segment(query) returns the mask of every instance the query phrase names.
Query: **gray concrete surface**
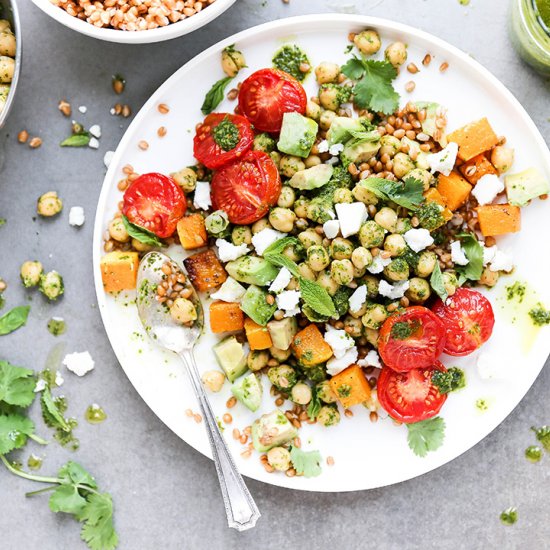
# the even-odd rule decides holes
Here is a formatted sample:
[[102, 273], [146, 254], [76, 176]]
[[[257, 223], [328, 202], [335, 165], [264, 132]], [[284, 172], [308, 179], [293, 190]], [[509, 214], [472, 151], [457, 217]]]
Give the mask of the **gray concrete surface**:
[[[529, 112], [548, 141], [550, 137], [549, 87], [517, 59], [506, 34], [506, 3], [501, 0], [473, 0], [467, 9], [454, 0], [387, 0], [380, 2], [355, 0], [292, 0], [288, 6], [280, 0], [239, 0], [224, 17], [190, 36], [158, 45], [129, 47], [97, 42], [71, 32], [46, 17], [27, 0], [20, 0], [24, 32], [24, 68], [14, 112], [0, 135], [0, 215], [9, 221], [0, 230], [0, 274], [10, 285], [6, 296], [9, 307], [30, 301], [33, 310], [27, 327], [0, 340], [0, 355], [26, 367], [41, 369], [52, 346], [62, 341], [67, 351], [91, 350], [97, 369], [82, 381], [67, 373], [64, 390], [70, 401], [70, 413], [80, 418], [81, 449], [74, 455], [54, 444], [48, 446], [42, 472], [51, 473], [70, 456], [80, 461], [94, 473], [102, 487], [114, 494], [121, 550], [169, 549], [306, 548], [320, 547], [399, 549], [548, 548], [550, 502], [548, 456], [536, 466], [523, 459], [523, 451], [533, 440], [528, 427], [550, 421], [550, 369], [544, 370], [524, 400], [501, 426], [476, 447], [448, 465], [412, 481], [378, 490], [344, 494], [304, 494], [249, 481], [263, 516], [255, 530], [241, 535], [227, 529], [213, 465], [167, 430], [141, 400], [118, 365], [104, 332], [95, 303], [92, 281], [91, 244], [93, 217], [104, 173], [102, 153], [115, 147], [129, 121], [108, 115], [115, 98], [110, 87], [110, 75], [120, 70], [129, 82], [123, 98], [136, 112], [158, 85], [195, 54], [228, 35], [258, 23], [286, 16], [346, 9], [394, 19], [428, 30], [472, 54], [512, 90]], [[24, 493], [36, 487], [0, 469], [0, 550], [59, 550], [85, 548], [79, 539], [79, 527], [72, 519], [50, 513], [45, 495], [26, 500]], [[52, 306], [37, 294], [24, 292], [18, 281], [18, 267], [27, 258], [37, 258], [66, 275], [66, 297]], [[86, 105], [89, 113], [80, 117], [86, 124], [99, 123], [104, 128], [100, 151], [59, 149], [58, 142], [69, 133], [69, 122], [57, 112], [57, 102], [66, 96], [75, 106]], [[33, 220], [36, 198], [51, 187], [58, 190], [68, 206], [83, 205], [88, 219], [82, 230], [68, 226], [68, 210], [56, 221]], [[91, 426], [83, 420], [83, 412], [92, 401], [104, 406], [109, 418], [103, 425]], [[57, 340], [46, 331], [46, 321], [55, 314], [68, 320], [68, 333]], [[34, 151], [17, 143], [16, 134], [23, 128], [44, 138], [44, 146]], [[501, 525], [497, 516], [507, 506], [518, 506], [519, 522], [511, 528]]]

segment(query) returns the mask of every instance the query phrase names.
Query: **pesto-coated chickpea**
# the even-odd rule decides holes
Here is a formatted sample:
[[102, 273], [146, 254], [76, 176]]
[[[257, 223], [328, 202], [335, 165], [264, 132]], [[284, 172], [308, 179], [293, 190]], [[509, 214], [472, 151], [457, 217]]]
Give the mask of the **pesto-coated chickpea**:
[[407, 59], [407, 46], [402, 42], [396, 41], [388, 46], [384, 52], [386, 60], [390, 63], [396, 68], [402, 65]]
[[305, 169], [305, 164], [301, 158], [294, 156], [288, 155], [284, 155], [281, 159], [279, 166], [281, 174], [289, 178], [296, 174], [296, 173]]
[[276, 207], [270, 211], [269, 216], [269, 221], [274, 229], [286, 233], [290, 232], [293, 229], [296, 218], [296, 214], [288, 208]]
[[380, 37], [377, 31], [373, 30], [365, 30], [355, 35], [353, 42], [360, 52], [366, 55], [372, 55], [376, 53], [380, 50], [381, 46], [381, 42]]
[[274, 138], [273, 138], [267, 133], [261, 133], [254, 136], [253, 146], [253, 150], [264, 151], [262, 152], [270, 153], [274, 151], [276, 146], [276, 142]]
[[64, 293], [64, 282], [62, 276], [58, 272], [54, 271], [49, 272], [41, 275], [39, 285], [39, 291], [46, 296], [49, 300], [54, 301]]
[[395, 232], [399, 234], [403, 234], [407, 232], [408, 230], [412, 229], [412, 225], [410, 219], [408, 218], [399, 218], [396, 223], [395, 230]]
[[274, 346], [273, 345], [270, 349], [269, 347], [269, 352], [274, 359], [280, 362], [284, 362], [285, 361], [289, 358], [291, 354], [291, 350], [290, 348], [286, 350], [281, 349]]
[[202, 382], [205, 387], [210, 391], [214, 393], [220, 392], [222, 388], [225, 381], [225, 377], [224, 373], [218, 370], [210, 370], [204, 372], [201, 377]]
[[338, 398], [332, 390], [329, 380], [324, 380], [316, 385], [316, 389], [317, 395], [321, 401], [327, 404], [336, 403]]
[[322, 406], [318, 413], [317, 418], [317, 422], [323, 426], [328, 427], [336, 425], [340, 422], [340, 414], [338, 410], [335, 406], [326, 405]]
[[394, 156], [393, 161], [393, 165], [392, 170], [395, 175], [398, 179], [402, 179], [411, 171], [415, 168], [414, 162], [412, 160], [407, 154], [400, 152]]
[[448, 295], [451, 296], [455, 293], [458, 287], [458, 280], [455, 274], [451, 272], [445, 271], [442, 275], [443, 284]]
[[479, 283], [488, 287], [494, 287], [498, 281], [499, 277], [499, 271], [492, 271], [487, 265], [483, 270], [480, 278]]
[[362, 318], [362, 322], [365, 327], [373, 329], [379, 329], [381, 325], [386, 319], [388, 315], [386, 308], [382, 304], [372, 303], [367, 303], [367, 310], [365, 314]]
[[288, 470], [291, 466], [291, 457], [290, 453], [286, 448], [282, 447], [274, 447], [267, 452], [267, 461], [271, 467], [273, 467], [277, 471], [284, 471]]
[[310, 268], [314, 271], [319, 272], [326, 268], [330, 263], [330, 257], [327, 249], [322, 246], [316, 245], [309, 247], [306, 252], [307, 258], [306, 262]]
[[359, 338], [362, 334], [363, 325], [360, 318], [356, 318], [351, 315], [347, 315], [344, 319], [344, 328], [348, 334], [354, 338]]
[[176, 172], [169, 174], [172, 178], [182, 189], [186, 193], [190, 193], [194, 191], [196, 187], [197, 177], [196, 171], [191, 168], [187, 167]]
[[294, 204], [296, 196], [294, 189], [291, 186], [283, 185], [277, 203], [278, 206], [284, 208], [291, 208]]
[[170, 314], [173, 320], [178, 323], [182, 324], [186, 324], [195, 321], [197, 318], [197, 312], [194, 304], [189, 300], [185, 298], [177, 297], [170, 308]]
[[304, 197], [299, 197], [295, 202], [293, 206], [294, 210], [295, 213], [298, 218], [302, 218], [302, 219], [307, 217], [307, 207], [309, 203], [307, 199]]
[[377, 277], [369, 274], [362, 279], [361, 283], [366, 285], [367, 289], [367, 296], [370, 298], [374, 298], [378, 295], [379, 281]]
[[20, 271], [20, 275], [22, 283], [26, 288], [36, 287], [40, 282], [40, 278], [43, 272], [43, 267], [40, 261], [25, 261], [21, 266]]
[[315, 281], [317, 276], [316, 272], [311, 269], [305, 262], [301, 262], [303, 263], [298, 264], [298, 271], [301, 277], [311, 281]]
[[317, 155], [311, 155], [305, 159], [304, 162], [306, 168], [310, 168], [321, 164], [322, 162], [321, 158]]
[[349, 240], [341, 237], [337, 237], [332, 240], [329, 248], [330, 254], [333, 258], [337, 260], [350, 259], [352, 255], [353, 251], [353, 243]]
[[354, 270], [353, 265], [349, 259], [344, 259], [342, 260], [334, 260], [331, 264], [330, 271], [332, 279], [340, 285], [346, 285], [350, 283], [353, 279], [354, 275]]
[[405, 240], [403, 236], [396, 233], [395, 234], [391, 234], [386, 237], [384, 243], [384, 249], [391, 254], [392, 258], [401, 255], [407, 249], [407, 245]]
[[275, 151], [270, 152], [269, 155], [272, 160], [277, 167], [279, 168], [282, 157], [281, 153], [278, 153], [280, 152], [273, 150]]
[[229, 46], [222, 51], [222, 56], [221, 61], [222, 69], [227, 76], [231, 77], [235, 77], [241, 68], [246, 67], [246, 61], [241, 51], [235, 50], [234, 46]]
[[435, 268], [437, 260], [437, 256], [434, 251], [429, 251], [425, 250], [420, 253], [418, 257], [418, 261], [415, 270], [416, 275], [425, 278], [431, 275], [431, 274]]
[[55, 191], [50, 191], [40, 196], [37, 202], [37, 212], [40, 216], [47, 217], [51, 217], [56, 215], [61, 212], [63, 207], [63, 203]]
[[297, 235], [298, 239], [306, 250], [310, 247], [316, 245], [320, 246], [323, 240], [321, 236], [312, 228], [308, 228]]
[[281, 365], [274, 367], [269, 368], [268, 373], [268, 378], [271, 383], [278, 389], [284, 391], [289, 391], [296, 382], [296, 371], [290, 366], [286, 364], [281, 364]]
[[11, 83], [12, 81], [15, 68], [15, 61], [13, 58], [6, 56], [0, 56], [0, 83]]
[[292, 244], [290, 245], [289, 245], [283, 250], [282, 254], [292, 261], [295, 262], [299, 261], [301, 258], [301, 247], [298, 247]]
[[130, 241], [130, 236], [127, 231], [123, 222], [122, 218], [115, 218], [109, 223], [108, 230], [110, 237], [118, 242], [125, 243]]
[[379, 156], [386, 154], [391, 158], [392, 158], [400, 151], [401, 147], [401, 141], [394, 136], [389, 134], [386, 134], [380, 138], [380, 144], [381, 146], [379, 150]]
[[413, 302], [418, 303], [423, 303], [429, 298], [431, 294], [431, 290], [430, 285], [426, 279], [414, 277], [409, 280], [409, 288], [405, 293], [408, 298]]
[[514, 161], [514, 149], [501, 146], [496, 146], [491, 153], [491, 161], [496, 170], [501, 174], [507, 172], [511, 167]]
[[373, 258], [371, 252], [366, 248], [361, 246], [354, 249], [351, 256], [351, 260], [354, 265], [357, 269], [364, 269], [369, 266], [372, 262]]
[[375, 214], [374, 219], [378, 225], [390, 232], [395, 231], [397, 220], [398, 219], [397, 212], [391, 208], [387, 207], [383, 207]]
[[399, 257], [392, 260], [384, 269], [384, 274], [386, 278], [393, 282], [406, 281], [409, 277], [410, 271], [409, 266], [405, 259]]
[[331, 276], [329, 272], [323, 271], [317, 276], [316, 282], [329, 293], [332, 297], [337, 291], [340, 286]]
[[421, 169], [430, 170], [431, 166], [429, 160], [429, 154], [425, 152], [421, 151], [420, 151], [417, 156], [416, 160], [415, 161], [416, 167]]
[[299, 382], [294, 385], [291, 391], [290, 397], [293, 402], [302, 405], [306, 405], [310, 402], [312, 398], [312, 393], [311, 388], [307, 383]]
[[306, 107], [306, 116], [309, 118], [318, 122], [320, 120], [321, 114], [321, 107], [316, 103], [310, 100], [308, 100]]
[[247, 360], [247, 365], [250, 370], [254, 372], [258, 371], [267, 366], [269, 359], [269, 353], [265, 350], [252, 350], [248, 353]]
[[337, 82], [338, 78], [340, 74], [340, 67], [338, 64], [330, 62], [322, 62], [315, 68], [315, 72], [316, 78], [318, 84], [332, 83]]
[[231, 236], [232, 243], [237, 246], [243, 244], [251, 245], [252, 233], [250, 227], [246, 226], [235, 226], [232, 231]]
[[319, 125], [322, 130], [328, 130], [332, 124], [332, 123], [336, 117], [337, 116], [335, 112], [330, 110], [325, 110], [321, 112], [319, 120]]
[[379, 225], [375, 220], [369, 220], [361, 226], [359, 233], [359, 240], [362, 246], [366, 248], [370, 248], [377, 247], [381, 246], [384, 240], [385, 235], [384, 228]]
[[332, 111], [337, 111], [340, 106], [339, 95], [339, 91], [337, 87], [333, 86], [321, 86], [319, 93], [319, 102], [322, 108]]
[[269, 222], [268, 217], [265, 217], [258, 220], [252, 224], [251, 229], [253, 235], [254, 235], [267, 228], [271, 228], [271, 226]]
[[364, 332], [365, 337], [370, 345], [376, 348], [378, 347], [379, 331], [378, 329], [374, 329], [369, 327], [365, 327]]
[[378, 197], [360, 183], [358, 183], [352, 190], [353, 197], [358, 201], [363, 203], [367, 205], [376, 205], [379, 201]]
[[10, 57], [15, 58], [16, 50], [16, 40], [14, 35], [10, 30], [5, 30], [0, 33], [0, 55], [6, 56]]
[[337, 188], [334, 193], [333, 202], [336, 204], [348, 203], [352, 203], [354, 200], [351, 190], [344, 188]]
[[419, 181], [423, 184], [424, 191], [428, 190], [431, 185], [436, 181], [434, 177], [429, 170], [424, 169], [420, 168], [416, 168], [407, 173], [407, 177], [412, 177]]
[[362, 268], [357, 268], [354, 264], [353, 266], [353, 273], [354, 279], [358, 279], [365, 275], [366, 271], [366, 267]]

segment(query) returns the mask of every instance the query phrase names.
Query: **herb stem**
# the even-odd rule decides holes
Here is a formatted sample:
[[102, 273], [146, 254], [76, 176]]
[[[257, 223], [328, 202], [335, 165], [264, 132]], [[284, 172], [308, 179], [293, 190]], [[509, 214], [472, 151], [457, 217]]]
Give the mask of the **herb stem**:
[[44, 445], [48, 445], [49, 443], [49, 442], [38, 436], [34, 434], [32, 434], [28, 436], [28, 437], [39, 444]]
[[52, 485], [48, 487], [34, 491], [25, 493], [25, 497], [29, 497], [47, 492], [56, 489], [59, 485], [55, 484], [57, 485]]
[[45, 483], [50, 483], [61, 484], [63, 480], [56, 478], [50, 477], [36, 476], [17, 469], [13, 467], [11, 463], [6, 459], [4, 455], [0, 454], [0, 459], [4, 464], [9, 471], [14, 474], [25, 479]]

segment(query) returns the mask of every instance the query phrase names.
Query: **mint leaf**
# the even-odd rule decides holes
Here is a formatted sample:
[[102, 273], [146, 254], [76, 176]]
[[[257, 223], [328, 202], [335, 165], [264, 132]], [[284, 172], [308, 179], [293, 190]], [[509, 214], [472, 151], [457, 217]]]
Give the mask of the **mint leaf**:
[[30, 309], [30, 306], [18, 306], [9, 311], [0, 318], [0, 335], [5, 335], [10, 333], [25, 325], [27, 320]]
[[298, 268], [295, 262], [294, 262], [287, 257], [282, 254], [274, 253], [266, 254], [264, 251], [263, 258], [274, 265], [281, 267], [286, 267], [290, 271], [293, 276], [298, 276]]
[[461, 240], [461, 245], [469, 262], [466, 266], [456, 266], [456, 271], [460, 274], [459, 283], [460, 285], [466, 280], [478, 281], [482, 275], [483, 267], [483, 247], [478, 241], [475, 235], [470, 233], [456, 235]]
[[319, 451], [312, 451], [306, 452], [299, 448], [292, 446], [290, 452], [292, 464], [297, 473], [303, 475], [308, 478], [311, 477], [316, 477], [322, 473], [321, 462], [322, 459]]
[[0, 454], [6, 454], [13, 450], [21, 447], [25, 445], [28, 437], [34, 433], [34, 424], [30, 419], [18, 414], [0, 415]]
[[130, 237], [134, 238], [140, 242], [150, 246], [157, 247], [162, 247], [163, 245], [162, 241], [153, 233], [145, 229], [130, 222], [127, 217], [123, 215], [122, 220], [125, 228]]
[[432, 272], [430, 279], [430, 284], [432, 288], [437, 294], [444, 303], [448, 297], [448, 294], [445, 288], [441, 271], [440, 266], [438, 261], [436, 261], [434, 270]]
[[440, 417], [435, 417], [430, 419], [406, 425], [408, 430], [408, 445], [417, 456], [421, 457], [425, 457], [428, 452], [437, 450], [443, 444], [445, 433], [445, 421]]
[[79, 519], [84, 522], [81, 532], [81, 539], [86, 542], [91, 550], [114, 550], [118, 544], [118, 537], [113, 524], [113, 504], [111, 496], [106, 493], [93, 493], [87, 496], [87, 504], [81, 514]]
[[332, 300], [328, 292], [317, 283], [304, 278], [300, 278], [299, 281], [301, 297], [307, 306], [308, 306], [317, 313], [323, 316], [331, 317], [336, 314], [336, 309]]
[[33, 371], [20, 367], [12, 365], [6, 361], [0, 361], [0, 402], [4, 402], [10, 405], [24, 407], [28, 407], [33, 401], [35, 397], [34, 389], [36, 384]]
[[207, 115], [214, 111], [219, 104], [223, 101], [224, 97], [224, 93], [227, 86], [233, 79], [233, 77], [226, 77], [216, 81], [206, 95], [204, 101], [201, 107], [201, 110], [204, 115]]
[[358, 185], [364, 187], [381, 199], [392, 201], [405, 208], [411, 210], [415, 210], [424, 202], [423, 191], [423, 183], [413, 177], [405, 178], [404, 182], [400, 182], [392, 181], [377, 177], [370, 177], [360, 181]]
[[285, 249], [289, 246], [301, 246], [300, 241], [295, 237], [285, 237], [276, 241], [267, 247], [264, 251], [263, 257], [267, 254], [282, 254]]

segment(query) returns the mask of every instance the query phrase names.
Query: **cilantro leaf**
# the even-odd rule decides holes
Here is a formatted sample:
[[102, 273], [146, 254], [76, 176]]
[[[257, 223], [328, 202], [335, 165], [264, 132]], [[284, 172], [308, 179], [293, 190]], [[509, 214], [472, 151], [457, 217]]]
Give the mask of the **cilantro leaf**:
[[304, 278], [299, 279], [301, 297], [308, 306], [317, 313], [323, 316], [331, 317], [336, 315], [336, 309], [331, 297], [327, 291], [317, 283]]
[[423, 192], [423, 183], [412, 177], [405, 178], [404, 182], [400, 182], [392, 181], [377, 177], [370, 177], [360, 181], [358, 185], [364, 187], [381, 199], [392, 201], [405, 208], [410, 210], [414, 210], [420, 206], [424, 201]]
[[482, 275], [483, 267], [483, 247], [478, 241], [474, 234], [470, 233], [457, 235], [461, 241], [461, 245], [467, 258], [469, 261], [467, 265], [463, 266], [457, 266], [456, 269], [460, 276], [459, 280], [459, 284], [463, 284], [464, 281], [469, 280], [478, 281]]
[[81, 531], [81, 537], [88, 545], [91, 550], [114, 550], [118, 544], [118, 537], [113, 524], [113, 504], [111, 496], [106, 493], [92, 493], [87, 498], [87, 504], [80, 516], [81, 521], [85, 521]]
[[204, 101], [201, 107], [201, 112], [205, 115], [209, 114], [216, 109], [217, 106], [223, 101], [224, 97], [224, 93], [227, 86], [233, 79], [233, 77], [226, 77], [216, 81], [206, 95]]
[[141, 227], [130, 222], [127, 217], [123, 215], [122, 218], [123, 224], [128, 234], [133, 238], [147, 245], [155, 247], [162, 247], [163, 245], [162, 241], [153, 233]]
[[429, 451], [435, 451], [443, 444], [445, 432], [445, 421], [440, 417], [435, 417], [430, 419], [410, 424], [407, 424], [408, 434], [408, 445], [418, 457], [425, 457]]
[[96, 489], [97, 485], [94, 477], [90, 474], [79, 464], [73, 461], [70, 461], [60, 469], [57, 476], [63, 481], [67, 483], [82, 484], [88, 485], [90, 487]]
[[20, 367], [12, 365], [6, 361], [0, 361], [0, 400], [8, 404], [23, 407], [28, 407], [33, 401], [35, 397], [34, 389], [36, 384], [36, 381], [33, 375], [33, 371]]
[[72, 514], [78, 517], [80, 517], [87, 503], [86, 499], [80, 494], [78, 489], [74, 484], [59, 485], [51, 495], [49, 501], [49, 506], [52, 512], [62, 512]]
[[363, 75], [365, 71], [362, 60], [354, 56], [350, 59], [342, 66], [341, 70], [344, 75], [353, 80], [359, 80]]
[[297, 447], [292, 446], [290, 452], [292, 464], [298, 474], [302, 474], [306, 477], [316, 477], [322, 473], [321, 462], [322, 459], [319, 451], [311, 451], [307, 452]]
[[0, 335], [5, 335], [10, 333], [25, 325], [27, 320], [30, 309], [30, 306], [18, 306], [9, 311], [0, 318]]
[[312, 390], [312, 398], [307, 408], [307, 414], [312, 420], [316, 419], [322, 406], [322, 404], [318, 394], [317, 388], [315, 386]]
[[5, 454], [13, 450], [21, 447], [25, 445], [28, 437], [34, 433], [34, 424], [30, 419], [18, 414], [0, 415], [0, 454]]
[[434, 269], [430, 277], [430, 284], [432, 288], [437, 294], [444, 303], [448, 297], [448, 294], [445, 288], [441, 271], [440, 266], [438, 261], [436, 261]]

